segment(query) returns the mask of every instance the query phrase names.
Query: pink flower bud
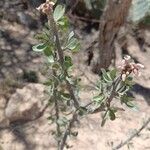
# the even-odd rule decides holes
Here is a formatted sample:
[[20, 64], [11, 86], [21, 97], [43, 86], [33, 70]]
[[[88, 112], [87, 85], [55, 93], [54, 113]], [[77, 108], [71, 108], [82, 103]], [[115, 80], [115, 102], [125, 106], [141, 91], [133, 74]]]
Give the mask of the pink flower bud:
[[122, 74], [121, 78], [122, 76], [122, 81], [125, 81], [126, 77], [126, 74]]
[[138, 68], [144, 68], [144, 65], [143, 65], [139, 63], [136, 64]]
[[131, 74], [127, 71], [126, 74], [127, 75]]
[[121, 65], [117, 67], [121, 70], [122, 78], [123, 82], [127, 76], [132, 73], [136, 76], [140, 76], [141, 72], [140, 74], [139, 69], [144, 68], [144, 66], [142, 64], [138, 63], [137, 64], [132, 60], [130, 56], [126, 55], [128, 56], [125, 56], [121, 63]]
[[128, 60], [127, 61], [131, 59], [132, 58], [128, 55], [127, 54], [124, 58], [124, 60]]
[[137, 69], [133, 69], [133, 73], [138, 76], [138, 70]]
[[43, 13], [47, 14], [47, 15], [53, 11], [53, 7], [55, 3], [53, 2], [48, 1], [50, 0], [46, 0], [46, 2], [40, 5], [37, 9], [37, 10], [42, 12]]

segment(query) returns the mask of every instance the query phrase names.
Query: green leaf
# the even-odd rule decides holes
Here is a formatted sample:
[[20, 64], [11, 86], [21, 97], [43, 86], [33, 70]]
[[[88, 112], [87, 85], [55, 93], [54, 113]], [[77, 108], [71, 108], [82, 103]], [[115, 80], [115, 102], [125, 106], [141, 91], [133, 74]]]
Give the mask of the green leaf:
[[111, 109], [109, 109], [109, 116], [111, 121], [112, 119], [112, 121], [116, 119], [115, 112], [115, 110]]
[[87, 112], [87, 108], [85, 107], [80, 107], [79, 109], [79, 113], [77, 113], [81, 116], [85, 115]]
[[121, 98], [121, 102], [126, 104], [126, 106], [128, 106], [130, 108], [135, 108], [133, 109], [138, 110], [137, 106], [132, 102], [134, 98], [130, 96], [129, 96], [126, 94], [124, 94]]
[[96, 96], [95, 97], [94, 95], [93, 100], [98, 103], [102, 103], [105, 98], [106, 97], [102, 94]]
[[134, 85], [135, 83], [133, 80], [133, 78], [129, 76], [130, 77], [127, 77], [124, 83], [127, 85], [131, 86], [130, 87]]
[[69, 22], [66, 16], [63, 16], [59, 21], [58, 19], [58, 23], [60, 28], [61, 29], [65, 32], [68, 28], [69, 26]]
[[101, 71], [102, 71], [102, 75], [103, 79], [107, 82], [112, 82], [112, 80], [109, 74], [109, 73], [106, 72], [105, 69], [102, 68]]
[[127, 94], [123, 94], [125, 95], [122, 95], [121, 99], [123, 103], [125, 103], [129, 101], [132, 101], [133, 99], [133, 97], [129, 97]]
[[53, 54], [52, 50], [50, 46], [47, 46], [44, 50], [44, 54], [47, 56], [52, 56]]
[[49, 79], [49, 80], [43, 83], [43, 84], [47, 86], [51, 86], [53, 84], [53, 80], [51, 79]]
[[42, 33], [37, 34], [35, 35], [35, 39], [37, 39], [44, 42], [48, 41], [49, 39], [47, 35], [48, 34]]
[[47, 47], [48, 46], [44, 43], [43, 43], [36, 45], [32, 47], [33, 51], [37, 52], [41, 52], [45, 50]]
[[70, 84], [74, 85], [74, 83], [72, 79], [72, 78], [67, 76], [66, 79]]
[[107, 73], [105, 69], [103, 67], [101, 70], [103, 75], [106, 75]]
[[67, 126], [65, 125], [69, 122], [68, 121], [66, 117], [61, 117], [63, 118], [59, 118], [57, 121], [57, 123], [61, 126]]
[[59, 64], [60, 63], [54, 63], [52, 66], [53, 69], [57, 70], [61, 68]]
[[113, 81], [116, 77], [117, 69], [114, 69], [110, 71], [110, 76]]
[[72, 37], [73, 38], [69, 39], [67, 43], [65, 48], [67, 48], [71, 50], [74, 50], [80, 46], [78, 45], [80, 45], [78, 40], [76, 38]]
[[124, 86], [124, 85], [119, 89], [117, 90], [118, 94], [123, 95], [129, 91], [130, 87], [128, 86]]
[[74, 36], [74, 32], [73, 31], [69, 33], [69, 35], [68, 40], [69, 40]]
[[120, 81], [116, 88], [116, 92], [117, 92], [126, 85], [124, 83], [123, 81]]
[[131, 108], [134, 108], [135, 107], [135, 103], [134, 105], [131, 101], [127, 101], [129, 102], [126, 102], [126, 105]]
[[78, 133], [79, 132], [71, 132], [71, 135], [75, 137], [77, 137]]
[[70, 100], [70, 94], [66, 93], [61, 93], [61, 97], [65, 100], [68, 100], [66, 101]]
[[73, 66], [72, 60], [70, 56], [65, 56], [64, 63], [65, 67], [68, 69], [72, 66]]
[[51, 55], [47, 57], [48, 62], [50, 63], [54, 63], [55, 61], [54, 62], [54, 57]]
[[55, 21], [57, 22], [58, 20], [62, 18], [65, 12], [65, 6], [61, 5], [57, 5], [54, 11], [54, 15], [53, 13], [54, 17], [53, 15]]
[[80, 43], [78, 42], [76, 46], [72, 51], [73, 53], [74, 51], [74, 53], [79, 51], [80, 49]]

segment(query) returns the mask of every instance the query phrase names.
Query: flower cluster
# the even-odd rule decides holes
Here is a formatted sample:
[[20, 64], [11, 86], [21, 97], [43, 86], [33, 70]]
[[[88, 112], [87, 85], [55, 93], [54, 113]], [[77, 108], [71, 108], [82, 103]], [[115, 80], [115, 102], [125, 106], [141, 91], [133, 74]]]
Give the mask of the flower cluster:
[[128, 56], [123, 57], [125, 58], [123, 59], [121, 65], [117, 68], [121, 69], [121, 76], [123, 81], [125, 81], [126, 77], [130, 74], [132, 73], [136, 76], [140, 76], [141, 74], [142, 73], [138, 70], [145, 67], [143, 65], [139, 63], [135, 63], [131, 58], [131, 57], [127, 55]]
[[40, 5], [37, 9], [38, 10], [47, 15], [53, 11], [53, 7], [55, 3], [50, 1], [51, 0], [46, 0], [46, 2]]

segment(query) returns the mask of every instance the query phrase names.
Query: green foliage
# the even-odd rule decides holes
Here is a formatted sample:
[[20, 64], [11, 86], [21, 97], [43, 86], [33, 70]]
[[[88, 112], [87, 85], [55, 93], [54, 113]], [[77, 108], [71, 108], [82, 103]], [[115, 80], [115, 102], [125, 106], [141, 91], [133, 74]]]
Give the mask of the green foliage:
[[63, 49], [66, 50], [67, 49], [72, 51], [73, 52], [77, 52], [80, 48], [80, 44], [77, 38], [75, 38], [75, 35], [73, 31], [71, 31], [68, 36], [67, 42], [66, 43]]
[[47, 47], [45, 43], [41, 43], [32, 47], [33, 51], [38, 52], [43, 52], [46, 48]]
[[135, 105], [131, 102], [133, 101], [133, 97], [131, 97], [126, 94], [125, 94], [121, 96], [121, 102], [126, 104], [127, 106], [131, 108], [135, 107]]
[[61, 5], [57, 5], [54, 11], [54, 15], [53, 13], [54, 19], [56, 22], [62, 18], [65, 12], [65, 6]]
[[64, 63], [64, 67], [65, 65], [66, 69], [68, 69], [72, 66], [73, 66], [72, 60], [70, 56], [65, 56]]
[[83, 115], [87, 114], [87, 108], [85, 107], [80, 107], [78, 111], [80, 111], [77, 113], [81, 116], [83, 116]]
[[112, 102], [114, 98], [117, 99], [119, 99], [121, 104], [125, 104], [127, 107], [132, 108], [136, 108], [136, 107], [132, 101], [133, 101], [133, 98], [128, 96], [128, 92], [133, 85], [133, 78], [129, 76], [127, 77], [125, 81], [122, 81], [121, 77], [119, 77], [116, 69], [112, 69], [111, 71], [107, 71], [107, 73], [105, 69], [102, 69], [102, 76], [98, 82], [98, 84], [96, 88], [98, 93], [97, 95], [93, 97], [93, 101], [95, 104], [97, 109], [98, 106], [99, 108], [104, 107], [102, 108], [106, 110], [105, 111], [101, 125], [103, 126], [108, 118], [113, 121], [114, 120], [116, 119], [116, 112], [119, 110], [124, 110], [121, 108], [117, 109], [117, 107], [111, 106], [111, 102]]
[[[68, 85], [73, 86], [74, 92], [73, 94], [77, 96], [78, 92], [78, 79], [74, 79], [70, 74], [70, 71], [73, 66], [72, 58], [71, 58], [69, 54], [74, 52], [78, 50], [79, 48], [79, 42], [75, 36], [74, 32], [73, 31], [68, 34], [69, 30], [69, 26], [67, 18], [64, 15], [65, 11], [65, 7], [61, 5], [56, 6], [56, 7], [52, 16], [54, 20], [53, 24], [54, 23], [56, 30], [52, 27], [50, 22], [50, 24], [46, 24], [46, 28], [44, 29], [42, 33], [38, 33], [35, 37], [40, 41], [40, 44], [33, 46], [33, 51], [38, 52], [39, 52], [44, 55], [48, 71], [52, 72], [51, 73], [48, 77], [48, 78], [43, 84], [48, 87], [47, 88], [47, 93], [49, 97], [49, 105], [55, 104], [55, 108], [56, 114], [50, 115], [47, 119], [52, 123], [56, 123], [57, 129], [57, 131], [53, 133], [58, 142], [60, 141], [63, 135], [63, 133], [69, 122], [69, 119], [62, 113], [68, 113], [69, 110], [73, 111], [73, 102], [72, 93], [70, 93], [70, 89], [68, 89]], [[82, 106], [78, 111], [80, 115], [84, 112]], [[68, 134], [73, 135], [77, 135], [77, 133], [71, 132]], [[56, 34], [58, 34], [57, 40], [56, 42]], [[61, 48], [57, 46], [60, 44]], [[62, 38], [63, 40], [60, 39]], [[64, 45], [66, 46], [61, 46]], [[61, 59], [60, 57], [61, 54]]]
[[60, 117], [58, 121], [57, 119], [57, 123], [61, 126], [66, 126], [68, 122], [68, 121], [66, 117], [62, 117], [61, 119]]
[[77, 51], [75, 50], [78, 49], [79, 45], [79, 43], [77, 39], [73, 37], [69, 39], [68, 39], [65, 49], [69, 49], [73, 51]]
[[114, 114], [118, 111], [117, 110], [113, 108], [110, 108], [109, 110], [108, 108], [108, 112], [110, 120], [112, 120], [112, 121], [116, 119], [116, 115]]
[[[133, 85], [133, 80], [129, 75], [124, 82], [123, 80], [122, 82], [121, 73], [114, 69], [107, 71], [104, 69], [102, 69], [102, 74], [99, 79], [96, 86], [97, 92], [90, 103], [84, 106], [79, 103], [78, 101], [80, 86], [80, 79], [72, 76], [70, 72], [73, 66], [73, 62], [71, 57], [73, 53], [78, 51], [80, 47], [80, 44], [73, 31], [70, 32], [68, 22], [66, 17], [64, 16], [65, 12], [65, 7], [61, 5], [58, 5], [50, 16], [47, 17], [53, 22], [48, 23], [42, 33], [40, 33], [35, 37], [40, 40], [40, 44], [33, 46], [33, 51], [43, 54], [46, 62], [47, 68], [50, 73], [47, 77], [47, 79], [44, 83], [45, 86], [47, 86], [47, 93], [49, 97], [48, 104], [54, 106], [56, 112], [49, 115], [48, 119], [49, 121], [56, 124], [56, 131], [53, 132], [58, 143], [58, 147], [60, 147], [60, 143], [67, 139], [65, 136], [68, 135], [76, 136], [78, 132], [72, 132], [71, 128], [74, 122], [79, 118], [92, 112], [103, 109], [104, 113], [101, 125], [103, 126], [108, 119], [114, 121], [117, 115], [117, 111], [122, 110], [122, 108], [116, 108], [112, 102], [115, 99], [119, 99], [121, 104], [125, 104], [128, 108], [134, 108], [133, 99], [129, 97], [127, 93]], [[91, 107], [92, 104], [92, 110], [87, 107]], [[66, 141], [62, 144], [66, 145]], [[72, 119], [69, 118], [72, 114]], [[33, 78], [35, 76], [32, 74]], [[95, 1], [91, 1], [92, 3]], [[76, 116], [76, 118], [73, 117]]]
[[104, 103], [106, 99], [105, 95], [101, 93], [101, 94], [98, 95], [93, 97], [93, 100], [97, 107], [99, 107]]
[[106, 72], [105, 69], [101, 69], [102, 73], [103, 80], [107, 83], [107, 82], [111, 82], [112, 84], [113, 80], [111, 77], [111, 76], [110, 72]]
[[69, 22], [66, 16], [64, 16], [56, 22], [58, 23], [60, 29], [64, 31], [65, 32], [68, 30], [69, 26]]

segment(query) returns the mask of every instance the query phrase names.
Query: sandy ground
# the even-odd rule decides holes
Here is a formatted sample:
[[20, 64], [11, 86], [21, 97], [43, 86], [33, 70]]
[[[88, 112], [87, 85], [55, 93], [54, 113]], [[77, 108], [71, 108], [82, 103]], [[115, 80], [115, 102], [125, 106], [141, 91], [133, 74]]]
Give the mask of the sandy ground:
[[[144, 46], [141, 49], [133, 36], [127, 36], [128, 42], [128, 53], [136, 60], [144, 65], [145, 67], [140, 78], [135, 79], [136, 81], [136, 85], [133, 90], [135, 101], [139, 109], [137, 111], [126, 108], [126, 112], [118, 112], [116, 121], [108, 121], [103, 128], [100, 126], [101, 122], [101, 113], [92, 114], [82, 118], [80, 123], [74, 127], [74, 131], [78, 131], [78, 135], [76, 138], [70, 137], [69, 138], [68, 142], [71, 147], [71, 150], [110, 150], [121, 142], [125, 140], [133, 134], [135, 130], [139, 129], [149, 116], [150, 118], [150, 48], [150, 31], [146, 29], [142, 29], [141, 32], [145, 42]], [[37, 42], [33, 38], [34, 33], [27, 28], [21, 25], [13, 23], [11, 24], [4, 20], [0, 22], [1, 31], [0, 50], [0, 79], [2, 82], [10, 77], [13, 79], [16, 79], [20, 81], [21, 76], [24, 70], [34, 70], [39, 76], [39, 80], [44, 78], [39, 74], [43, 59], [34, 53], [32, 51], [31, 46]], [[48, 114], [50, 110], [46, 110], [42, 117], [34, 121], [24, 123], [20, 122], [16, 124], [12, 124], [7, 127], [0, 130], [0, 150], [56, 150], [56, 142], [51, 134], [54, 129], [54, 125], [50, 125], [47, 119]], [[91, 68], [87, 66], [85, 62], [87, 53], [84, 51], [91, 41], [92, 37], [94, 39], [96, 34], [98, 33], [94, 32], [90, 34], [84, 34], [82, 38], [82, 49], [79, 53], [74, 56], [74, 60], [75, 64], [74, 74], [80, 76], [82, 80], [82, 86], [80, 96], [81, 96], [81, 100], [84, 104], [91, 99], [95, 91], [93, 83], [99, 78], [91, 72]], [[150, 123], [142, 132], [129, 143], [129, 147], [125, 146], [120, 149], [123, 150], [150, 150]], [[0, 92], [0, 96], [3, 96], [6, 89], [1, 86]], [[7, 98], [7, 102], [11, 95]], [[9, 90], [5, 93], [8, 94]]]

